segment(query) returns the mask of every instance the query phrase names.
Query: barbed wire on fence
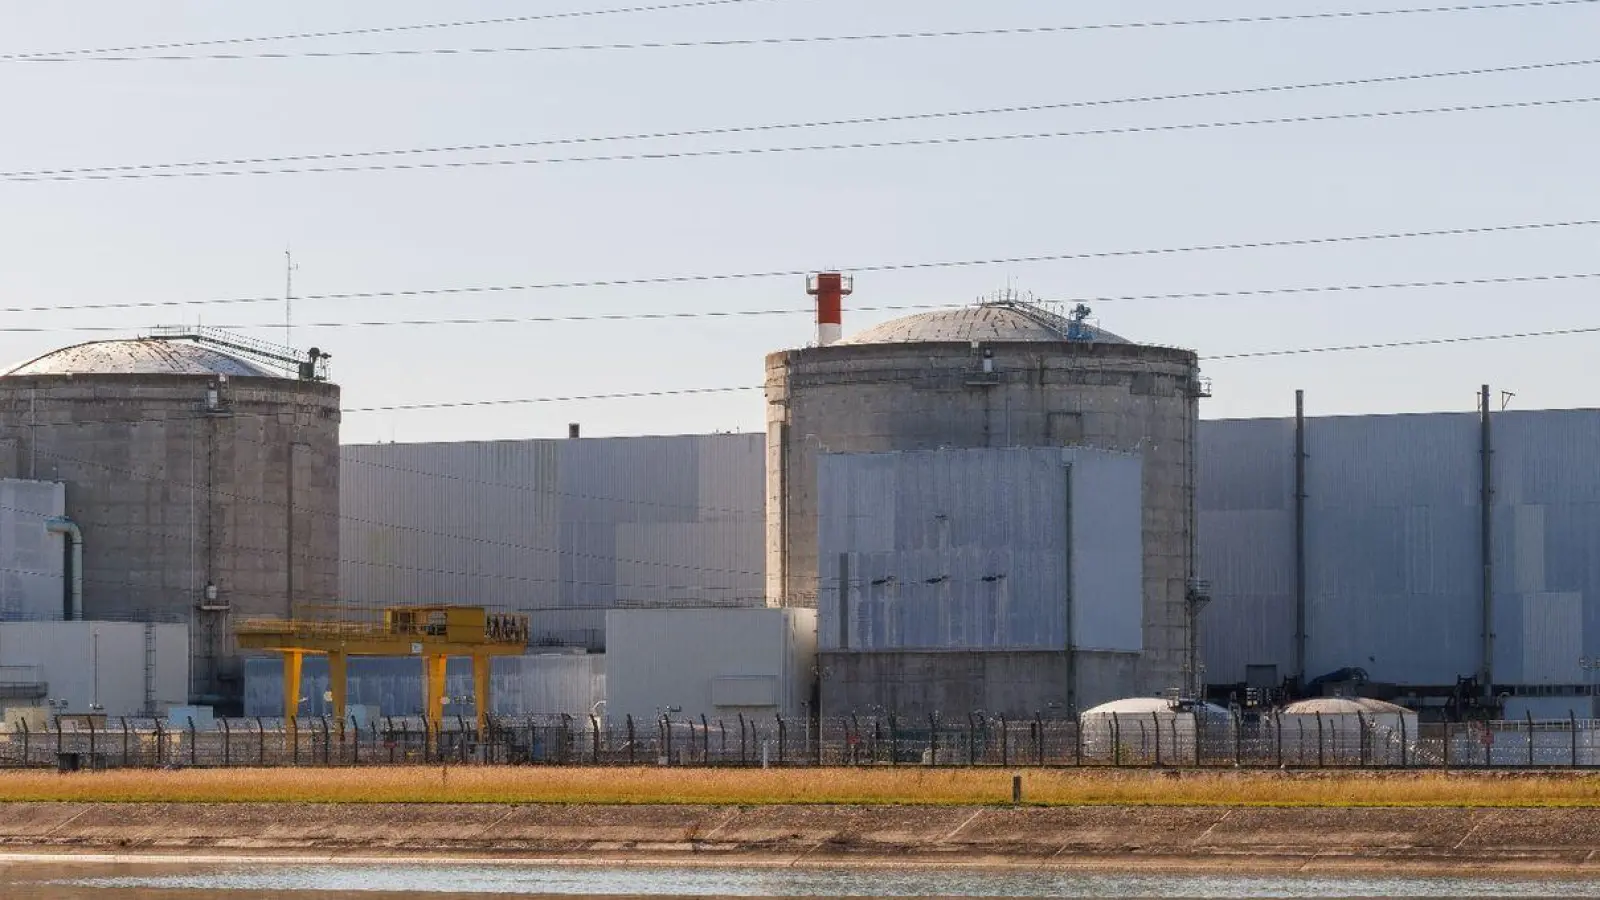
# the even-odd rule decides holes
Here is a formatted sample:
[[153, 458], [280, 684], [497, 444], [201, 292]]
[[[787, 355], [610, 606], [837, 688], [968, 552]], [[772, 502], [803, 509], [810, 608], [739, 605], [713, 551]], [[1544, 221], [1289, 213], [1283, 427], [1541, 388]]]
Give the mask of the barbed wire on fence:
[[30, 729], [25, 719], [0, 732], [0, 767], [86, 768], [417, 765], [444, 762], [487, 765], [728, 766], [752, 767], [853, 766], [1369, 769], [1398, 768], [1600, 768], [1600, 721], [1583, 719], [1439, 723], [1395, 727], [1367, 717], [1234, 716], [1229, 719], [1135, 714], [1074, 718], [1005, 718], [973, 714], [966, 717], [850, 716], [818, 720], [777, 716], [616, 719], [571, 715], [491, 717], [481, 732], [473, 716], [449, 716], [435, 728], [420, 716], [361, 717], [242, 718], [176, 723], [161, 719], [68, 717]]

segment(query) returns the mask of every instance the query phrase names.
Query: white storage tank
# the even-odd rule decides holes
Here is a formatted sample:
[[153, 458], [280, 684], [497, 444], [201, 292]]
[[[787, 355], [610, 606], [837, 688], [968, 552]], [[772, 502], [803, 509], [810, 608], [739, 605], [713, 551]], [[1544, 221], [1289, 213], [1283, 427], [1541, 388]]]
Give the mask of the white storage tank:
[[1195, 762], [1197, 739], [1204, 753], [1226, 736], [1233, 724], [1233, 715], [1225, 708], [1200, 701], [1175, 701], [1160, 697], [1131, 697], [1102, 704], [1080, 713], [1079, 726], [1083, 760], [1126, 765], [1186, 765]]
[[1372, 699], [1327, 697], [1307, 699], [1290, 704], [1274, 719], [1274, 726], [1279, 729], [1283, 762], [1287, 765], [1402, 765], [1415, 758], [1419, 721], [1416, 713], [1394, 704]]

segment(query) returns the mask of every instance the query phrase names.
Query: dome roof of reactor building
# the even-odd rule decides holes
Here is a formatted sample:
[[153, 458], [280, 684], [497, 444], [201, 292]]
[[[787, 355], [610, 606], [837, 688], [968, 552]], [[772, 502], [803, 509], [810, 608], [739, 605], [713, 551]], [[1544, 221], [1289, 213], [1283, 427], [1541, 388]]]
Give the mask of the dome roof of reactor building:
[[864, 330], [840, 341], [836, 345], [962, 342], [1056, 342], [1069, 341], [1129, 344], [1128, 340], [1088, 322], [1078, 322], [1031, 302], [1015, 299], [985, 301], [973, 306], [932, 311], [895, 319]]
[[183, 341], [143, 338], [138, 339], [95, 341], [61, 348], [1, 372], [0, 376], [113, 375], [180, 375], [282, 378], [282, 374], [212, 349]]

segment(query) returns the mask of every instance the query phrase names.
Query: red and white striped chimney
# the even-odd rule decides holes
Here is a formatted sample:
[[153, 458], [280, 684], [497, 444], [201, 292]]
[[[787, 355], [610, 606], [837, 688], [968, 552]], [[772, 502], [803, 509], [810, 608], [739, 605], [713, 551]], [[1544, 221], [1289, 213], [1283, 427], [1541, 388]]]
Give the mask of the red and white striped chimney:
[[810, 276], [807, 281], [807, 293], [816, 298], [817, 346], [828, 346], [838, 341], [842, 335], [842, 298], [853, 293], [853, 279], [838, 272], [822, 272]]

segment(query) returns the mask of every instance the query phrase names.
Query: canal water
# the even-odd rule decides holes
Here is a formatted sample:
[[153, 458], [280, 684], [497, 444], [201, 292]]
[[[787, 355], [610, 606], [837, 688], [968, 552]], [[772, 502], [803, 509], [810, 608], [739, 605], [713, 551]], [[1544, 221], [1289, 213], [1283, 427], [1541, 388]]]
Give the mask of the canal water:
[[1582, 881], [1463, 877], [1437, 878], [1350, 876], [1093, 874], [1089, 873], [939, 868], [684, 868], [628, 866], [546, 866], [503, 864], [422, 864], [399, 861], [388, 865], [359, 865], [278, 863], [182, 867], [147, 864], [0, 864], [0, 897], [45, 900], [86, 897], [134, 900], [216, 897], [244, 900], [272, 897], [313, 898], [344, 896], [422, 898], [426, 900], [484, 896], [779, 897], [1082, 897], [1115, 898], [1529, 897], [1600, 897], [1600, 881]]

